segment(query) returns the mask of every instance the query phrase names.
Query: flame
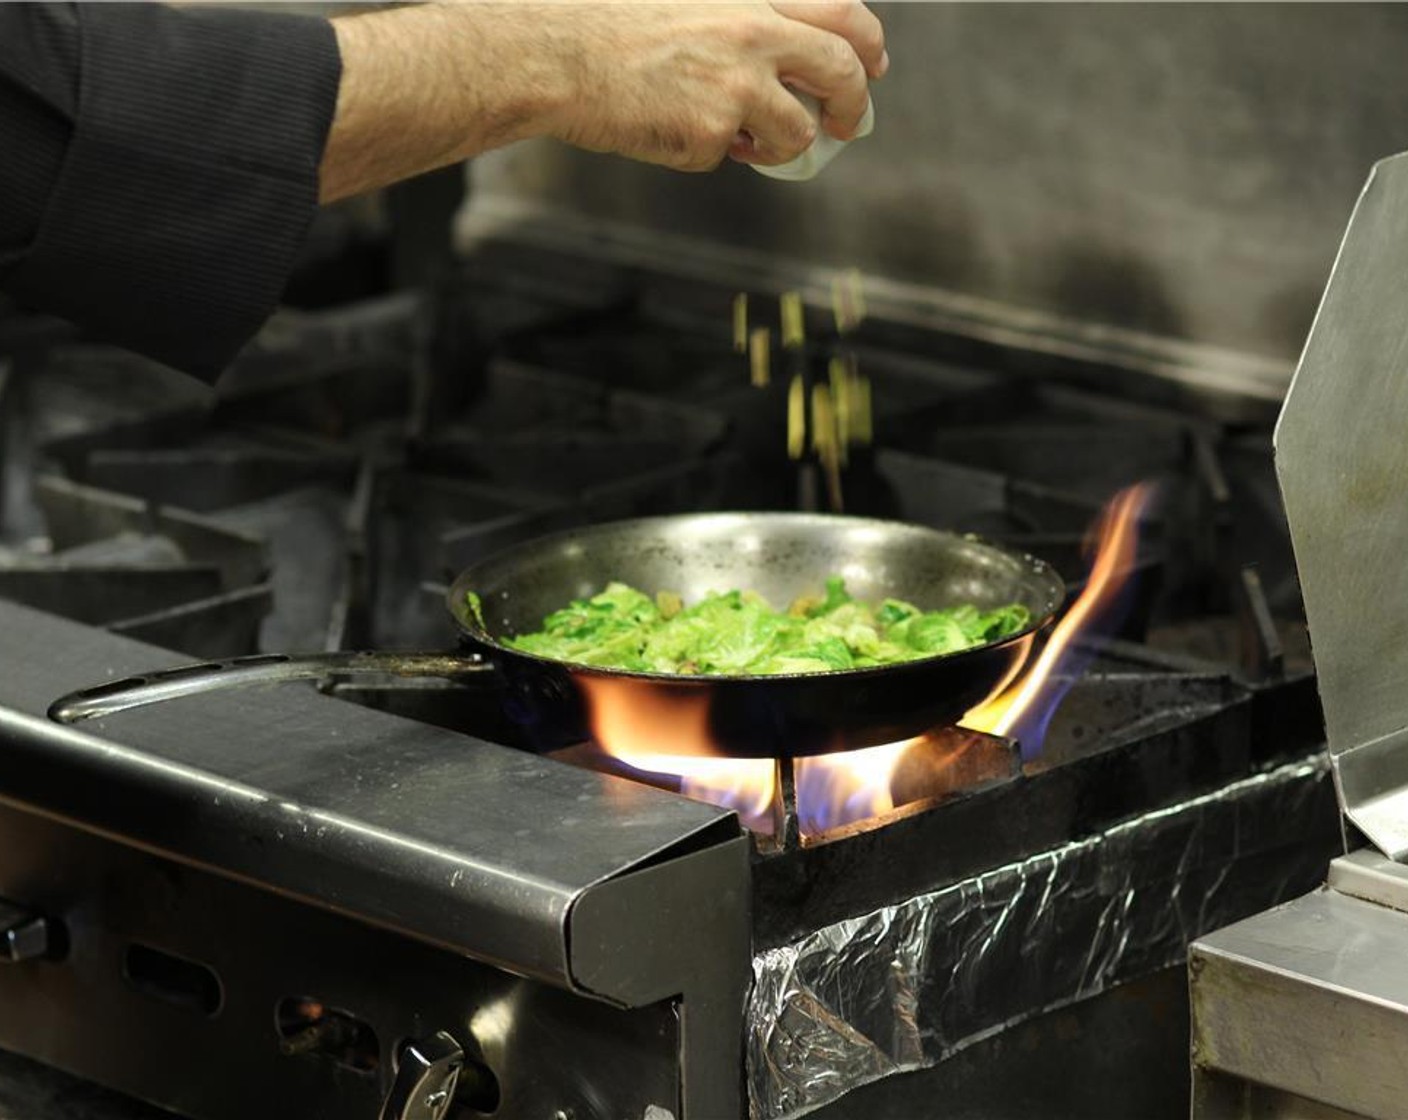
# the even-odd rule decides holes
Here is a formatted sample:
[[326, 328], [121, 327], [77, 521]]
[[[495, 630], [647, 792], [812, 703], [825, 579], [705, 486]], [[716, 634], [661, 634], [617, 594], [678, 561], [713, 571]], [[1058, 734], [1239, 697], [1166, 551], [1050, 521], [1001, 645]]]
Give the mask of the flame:
[[1057, 625], [1038, 659], [1015, 683], [965, 715], [959, 726], [1020, 740], [1024, 759], [1034, 757], [1040, 750], [1051, 717], [1091, 653], [1088, 649], [1077, 655], [1073, 639], [1093, 633], [1102, 619], [1106, 630], [1114, 628], [1110, 609], [1117, 606], [1137, 558], [1139, 521], [1154, 495], [1153, 484], [1141, 483], [1119, 492], [1109, 503], [1099, 523], [1096, 555], [1084, 590]]
[[904, 756], [921, 739], [913, 739], [869, 748], [799, 759], [795, 764], [798, 817], [802, 833], [814, 835], [832, 828], [889, 812], [895, 807], [892, 780]]
[[[580, 680], [588, 705], [588, 721], [599, 749], [649, 778], [671, 780], [684, 795], [735, 809], [750, 830], [768, 835], [775, 829], [774, 808], [779, 793], [775, 760], [734, 758], [720, 755], [709, 730], [709, 692], [698, 688], [641, 687], [638, 681], [583, 676]], [[804, 832], [813, 833], [887, 812], [894, 807], [889, 781], [914, 739], [861, 750], [798, 760], [794, 769], [800, 824]], [[661, 728], [668, 728], [668, 739], [661, 739]]]
[[[644, 688], [635, 680], [585, 675], [577, 677], [588, 703], [588, 721], [600, 744], [609, 754], [635, 765], [634, 759], [645, 760], [665, 758], [678, 762], [680, 756], [697, 759], [719, 759], [709, 728], [709, 696], [706, 690], [652, 684]], [[660, 736], [661, 728], [669, 728], [669, 740], [657, 751], [653, 742]], [[664, 772], [675, 772], [671, 766]]]
[[[679, 791], [691, 797], [736, 809], [753, 831], [771, 832], [771, 808], [776, 796], [775, 765], [771, 759], [736, 759], [719, 755], [709, 730], [709, 693], [705, 690], [654, 685], [642, 688], [639, 681], [583, 676], [580, 681], [589, 706], [588, 718], [598, 746], [608, 754], [644, 774], [678, 779]], [[661, 728], [669, 728], [668, 741], [660, 743]]]
[[[688, 796], [735, 809], [750, 830], [772, 834], [779, 795], [777, 766], [772, 759], [739, 759], [719, 755], [709, 728], [710, 693], [700, 688], [640, 687], [639, 681], [581, 677], [597, 747], [625, 765]], [[1136, 561], [1139, 519], [1153, 496], [1153, 486], [1141, 484], [1116, 494], [1099, 523], [1098, 550], [1084, 591], [1055, 628], [1039, 657], [1028, 665], [1032, 639], [1025, 639], [1026, 653], [1008, 677], [994, 688], [993, 697], [969, 712], [959, 724], [968, 730], [1019, 739], [1024, 759], [1037, 754], [1051, 716], [1092, 651], [1077, 646], [1074, 639], [1112, 625], [1115, 610]], [[814, 836], [840, 826], [885, 814], [896, 808], [895, 780], [901, 766], [919, 744], [933, 749], [937, 738], [924, 736], [871, 748], [798, 759], [794, 765], [798, 815], [802, 836]], [[948, 792], [947, 769], [961, 757], [962, 750], [935, 750], [924, 761], [934, 791]]]
[[775, 829], [772, 813], [777, 794], [776, 767], [772, 759], [740, 759], [719, 758], [688, 760], [693, 766], [681, 775], [680, 792], [687, 796], [721, 806], [734, 808], [747, 826], [756, 832], [769, 834]]

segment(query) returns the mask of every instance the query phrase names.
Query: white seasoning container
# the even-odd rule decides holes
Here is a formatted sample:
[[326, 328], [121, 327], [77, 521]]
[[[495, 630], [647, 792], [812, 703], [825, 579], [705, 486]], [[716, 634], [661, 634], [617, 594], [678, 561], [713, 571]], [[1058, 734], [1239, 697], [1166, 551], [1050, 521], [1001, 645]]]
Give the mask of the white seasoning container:
[[[849, 142], [839, 140], [821, 130], [821, 110], [819, 102], [812, 96], [793, 92], [807, 109], [818, 125], [818, 134], [811, 146], [794, 159], [783, 164], [772, 166], [750, 164], [755, 171], [770, 178], [787, 181], [803, 181], [813, 179]], [[869, 101], [854, 138], [858, 139], [867, 136], [873, 131], [875, 115], [873, 101]]]

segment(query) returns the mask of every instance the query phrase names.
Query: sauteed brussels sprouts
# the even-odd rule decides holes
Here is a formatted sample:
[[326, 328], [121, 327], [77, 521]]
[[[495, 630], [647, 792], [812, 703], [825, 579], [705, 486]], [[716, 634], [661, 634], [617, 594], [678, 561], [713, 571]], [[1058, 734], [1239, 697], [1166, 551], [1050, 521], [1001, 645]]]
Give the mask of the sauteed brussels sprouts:
[[971, 603], [928, 613], [902, 600], [886, 599], [876, 607], [851, 598], [841, 577], [828, 578], [824, 597], [798, 598], [784, 613], [774, 609], [758, 593], [737, 590], [710, 594], [689, 607], [676, 595], [665, 591], [653, 597], [621, 583], [611, 583], [600, 593], [550, 614], [538, 631], [505, 639], [505, 644], [523, 652], [579, 664], [632, 671], [702, 675], [767, 675], [809, 673], [889, 665], [963, 650], [1008, 637], [1030, 624], [1030, 611], [1018, 603], [983, 611]]

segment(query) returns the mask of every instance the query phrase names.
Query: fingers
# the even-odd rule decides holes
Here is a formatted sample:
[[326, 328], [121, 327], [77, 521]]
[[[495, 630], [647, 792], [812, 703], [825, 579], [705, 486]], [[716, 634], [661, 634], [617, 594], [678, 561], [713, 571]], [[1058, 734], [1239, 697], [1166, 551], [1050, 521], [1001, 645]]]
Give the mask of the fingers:
[[853, 137], [869, 103], [869, 87], [864, 66], [848, 41], [834, 34], [808, 26], [796, 25], [786, 47], [778, 58], [779, 77], [782, 81], [816, 97], [822, 106], [822, 125], [828, 133], [843, 141]]
[[[884, 35], [874, 15], [862, 4], [778, 0], [775, 5], [755, 0], [746, 4], [569, 4], [552, 18], [554, 33], [546, 44], [551, 63], [570, 75], [564, 96], [548, 127], [550, 134], [592, 151], [610, 151], [683, 170], [710, 170], [726, 155], [759, 165], [785, 163], [810, 147], [820, 128], [840, 140], [851, 140], [869, 104], [868, 77], [885, 71]], [[819, 120], [800, 102], [795, 94], [809, 94], [821, 107]], [[530, 40], [530, 54], [542, 55], [545, 46]]]
[[729, 155], [742, 162], [766, 165], [776, 165], [788, 162], [810, 147], [816, 137], [816, 126], [810, 114], [796, 97], [775, 82], [757, 97], [742, 125], [742, 132], [729, 147]]
[[865, 5], [854, 0], [834, 0], [825, 3], [803, 0], [771, 0], [773, 9], [786, 17], [839, 36], [847, 41], [864, 66], [867, 77], [873, 80], [884, 76], [890, 61], [885, 46], [884, 31], [880, 21]]

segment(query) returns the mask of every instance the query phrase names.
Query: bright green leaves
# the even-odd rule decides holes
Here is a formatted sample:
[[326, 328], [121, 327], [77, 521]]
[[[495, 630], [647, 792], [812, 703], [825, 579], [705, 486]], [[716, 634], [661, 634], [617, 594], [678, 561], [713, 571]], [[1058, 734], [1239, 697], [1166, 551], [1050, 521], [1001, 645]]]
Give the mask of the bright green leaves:
[[1030, 613], [1018, 603], [984, 611], [970, 604], [928, 613], [900, 600], [886, 599], [877, 610], [853, 600], [839, 575], [826, 580], [824, 598], [798, 599], [786, 613], [778, 612], [754, 592], [736, 591], [710, 594], [688, 608], [673, 593], [661, 592], [653, 598], [618, 582], [588, 600], [576, 600], [545, 618], [543, 630], [505, 640], [511, 647], [540, 656], [592, 666], [639, 671], [701, 675], [770, 675], [833, 671], [886, 665], [957, 652], [1004, 638], [1028, 626]]

